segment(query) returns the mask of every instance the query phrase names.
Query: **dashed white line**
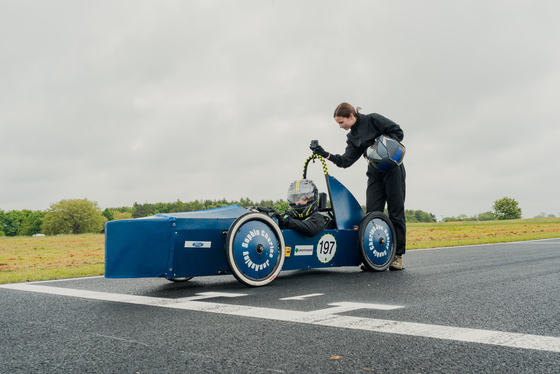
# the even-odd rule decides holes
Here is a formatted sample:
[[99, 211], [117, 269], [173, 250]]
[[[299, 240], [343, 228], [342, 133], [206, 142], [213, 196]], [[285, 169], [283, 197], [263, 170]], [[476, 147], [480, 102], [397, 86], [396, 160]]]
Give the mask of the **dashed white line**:
[[288, 300], [304, 300], [311, 297], [321, 296], [325, 294], [322, 293], [313, 293], [315, 294], [311, 294], [296, 296], [278, 299], [283, 301]]

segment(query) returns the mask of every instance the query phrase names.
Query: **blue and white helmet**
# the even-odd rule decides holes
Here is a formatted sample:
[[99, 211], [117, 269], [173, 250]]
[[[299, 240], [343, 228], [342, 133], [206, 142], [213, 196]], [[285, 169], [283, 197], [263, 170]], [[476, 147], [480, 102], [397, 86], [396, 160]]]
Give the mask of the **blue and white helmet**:
[[365, 157], [372, 166], [378, 170], [383, 171], [390, 170], [402, 164], [406, 150], [406, 148], [399, 142], [385, 135], [380, 135], [366, 151]]

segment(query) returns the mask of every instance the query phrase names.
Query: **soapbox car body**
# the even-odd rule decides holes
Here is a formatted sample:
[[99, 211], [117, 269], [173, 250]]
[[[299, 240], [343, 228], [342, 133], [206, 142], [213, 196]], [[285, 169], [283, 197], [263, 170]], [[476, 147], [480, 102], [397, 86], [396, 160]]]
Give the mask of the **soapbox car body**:
[[318, 155], [308, 157], [304, 165], [303, 178], [306, 178], [308, 162], [318, 160], [322, 164], [328, 191], [320, 194], [320, 211], [326, 219], [325, 230], [313, 237], [308, 237], [290, 229], [280, 229], [274, 215], [257, 209], [248, 209], [235, 205], [207, 210], [180, 213], [158, 214], [145, 218], [110, 221], [105, 226], [105, 278], [118, 278], [163, 277], [173, 281], [181, 281], [200, 276], [231, 274], [242, 283], [249, 286], [263, 286], [275, 279], [281, 270], [292, 270], [364, 265], [373, 271], [385, 271], [394, 258], [396, 245], [393, 226], [387, 216], [380, 212], [373, 212], [365, 215], [360, 205], [346, 187], [328, 173], [325, 161]]

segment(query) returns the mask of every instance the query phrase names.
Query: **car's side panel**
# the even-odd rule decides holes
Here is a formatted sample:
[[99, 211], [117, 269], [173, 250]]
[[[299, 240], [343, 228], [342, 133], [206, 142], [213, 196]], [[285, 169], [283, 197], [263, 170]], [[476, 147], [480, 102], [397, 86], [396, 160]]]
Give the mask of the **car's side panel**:
[[174, 245], [173, 226], [175, 219], [168, 217], [154, 217], [152, 218], [111, 221], [105, 226], [105, 278], [158, 277], [164, 276], [168, 268], [171, 252]]
[[228, 268], [225, 257], [225, 234], [234, 220], [249, 211], [236, 205], [226, 207], [192, 212], [160, 214], [146, 218], [111, 221], [105, 225], [105, 278], [161, 277], [174, 278], [208, 275], [215, 275]]
[[177, 231], [174, 251], [173, 256], [173, 262], [167, 278], [188, 277], [215, 275], [228, 270], [228, 266], [225, 254], [225, 243], [226, 237], [223, 233], [224, 229], [226, 232], [232, 222], [223, 222], [225, 229], [219, 228], [206, 229], [182, 230]]
[[286, 246], [286, 257], [284, 263], [283, 270], [294, 270], [346, 266], [357, 266], [362, 262], [356, 249], [357, 243], [357, 230], [326, 230], [314, 237], [306, 237], [292, 230], [282, 230]]

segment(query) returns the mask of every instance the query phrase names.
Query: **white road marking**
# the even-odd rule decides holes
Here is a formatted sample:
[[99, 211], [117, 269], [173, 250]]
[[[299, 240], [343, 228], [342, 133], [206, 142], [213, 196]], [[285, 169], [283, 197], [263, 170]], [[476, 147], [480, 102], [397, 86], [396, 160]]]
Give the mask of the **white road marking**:
[[175, 299], [178, 300], [193, 300], [191, 301], [198, 300], [220, 297], [232, 298], [246, 296], [248, 295], [246, 294], [224, 293], [220, 292], [206, 292], [202, 293], [199, 293], [195, 296], [185, 298]]
[[325, 295], [322, 293], [316, 293], [312, 294], [303, 295], [299, 296], [289, 297], [278, 299], [283, 301], [286, 300], [304, 300], [311, 297], [320, 296]]
[[337, 303], [328, 304], [334, 306], [333, 308], [329, 308], [320, 310], [313, 311], [312, 313], [317, 315], [322, 314], [334, 314], [346, 312], [354, 310], [363, 309], [391, 310], [403, 308], [403, 306], [386, 305], [380, 304], [365, 303], [345, 302], [341, 302]]
[[344, 302], [329, 304], [334, 307], [310, 312], [223, 304], [199, 300], [216, 297], [241, 297], [247, 294], [221, 293], [202, 293], [192, 297], [173, 299], [131, 295], [63, 288], [39, 285], [30, 283], [0, 285], [0, 288], [82, 298], [96, 300], [126, 303], [214, 313], [289, 322], [393, 334], [485, 344], [516, 348], [560, 352], [560, 337], [546, 336], [496, 331], [415, 323], [369, 318], [355, 317], [335, 314], [360, 309], [378, 309], [389, 310], [403, 307], [374, 304]]

